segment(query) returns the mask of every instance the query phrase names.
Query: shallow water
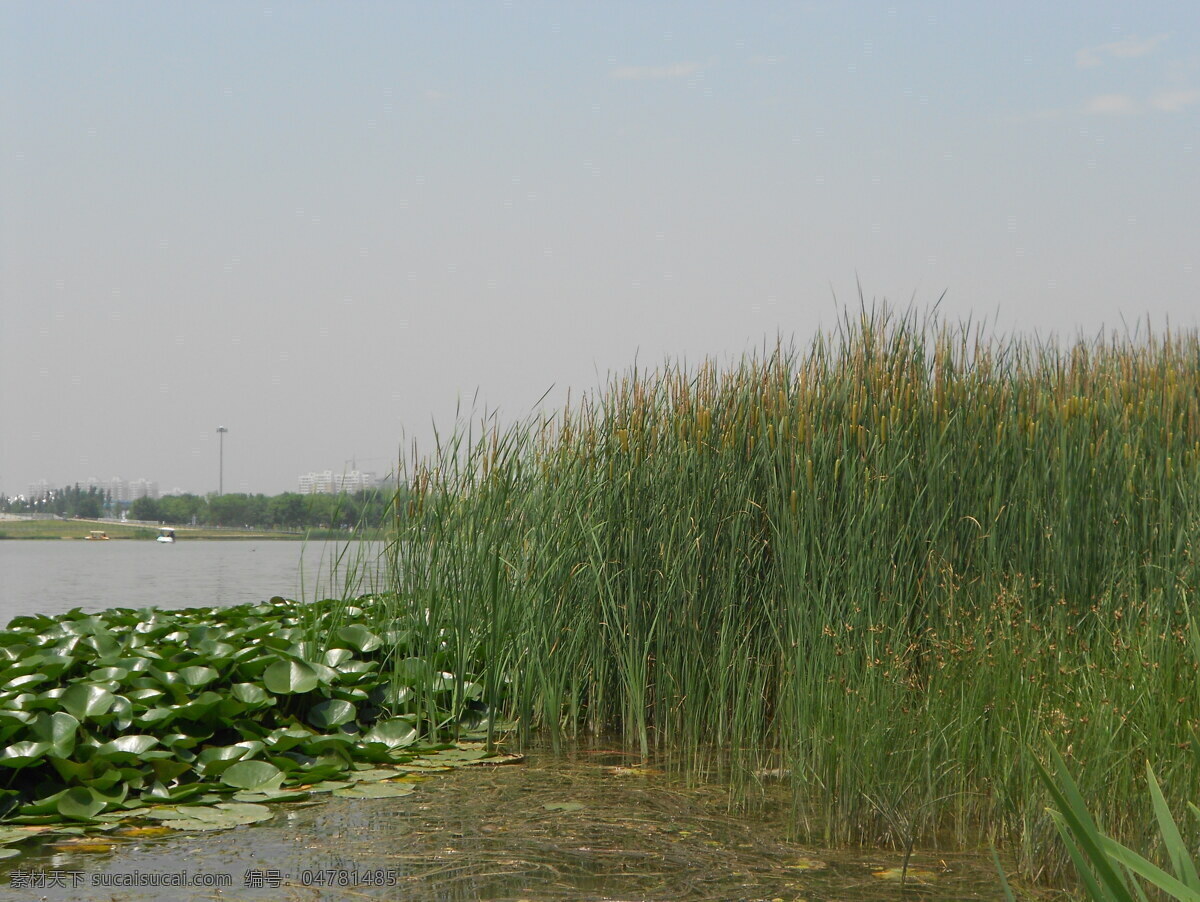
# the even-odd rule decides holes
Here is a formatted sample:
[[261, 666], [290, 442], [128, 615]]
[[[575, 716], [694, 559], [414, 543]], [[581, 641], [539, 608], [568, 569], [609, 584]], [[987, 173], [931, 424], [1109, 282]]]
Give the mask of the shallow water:
[[[312, 805], [280, 805], [273, 820], [216, 833], [171, 835], [151, 840], [119, 840], [107, 852], [47, 848], [13, 861], [0, 862], [0, 899], [92, 900], [369, 899], [452, 900], [766, 900], [1001, 899], [988, 852], [948, 854], [917, 852], [910, 863], [910, 879], [902, 890], [897, 874], [903, 856], [890, 850], [823, 851], [787, 841], [785, 790], [753, 816], [729, 812], [727, 787], [717, 784], [692, 787], [619, 752], [580, 749], [556, 755], [546, 750], [529, 751], [523, 763], [492, 767], [472, 767], [431, 776], [411, 795], [396, 799], [352, 800], [326, 797]], [[113, 886], [116, 882], [156, 879], [184, 873], [208, 885], [164, 888]], [[13, 875], [54, 871], [61, 873], [64, 885], [21, 890], [12, 884]]]

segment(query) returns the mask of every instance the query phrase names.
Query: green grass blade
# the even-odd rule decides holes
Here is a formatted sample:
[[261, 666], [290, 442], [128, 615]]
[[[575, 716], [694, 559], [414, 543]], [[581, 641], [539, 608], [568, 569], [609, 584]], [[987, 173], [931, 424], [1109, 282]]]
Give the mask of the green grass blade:
[[1186, 887], [1195, 892], [1200, 892], [1200, 877], [1167, 804], [1151, 766], [1147, 763], [1147, 778], [1155, 812], [1160, 828], [1164, 845], [1170, 858], [1175, 875]]
[[1102, 841], [1106, 854], [1172, 897], [1183, 902], [1200, 902], [1200, 892], [1191, 888], [1131, 850], [1110, 838], [1102, 837]]
[[1016, 902], [1015, 896], [1007, 880], [997, 852], [995, 846], [991, 845], [991, 854], [993, 862], [1000, 880], [1001, 886], [1006, 902]]
[[1056, 777], [1052, 777], [1039, 760], [1034, 761], [1039, 776], [1061, 809], [1052, 813], [1061, 833], [1068, 829], [1078, 849], [1073, 851], [1069, 842], [1068, 850], [1077, 869], [1086, 882], [1089, 871], [1094, 870], [1105, 890], [1104, 894], [1092, 896], [1098, 899], [1110, 899], [1119, 902], [1133, 902], [1133, 897], [1121, 876], [1112, 866], [1102, 846], [1102, 835], [1088, 811], [1077, 786], [1058, 752], [1051, 747], [1051, 754], [1055, 764]]

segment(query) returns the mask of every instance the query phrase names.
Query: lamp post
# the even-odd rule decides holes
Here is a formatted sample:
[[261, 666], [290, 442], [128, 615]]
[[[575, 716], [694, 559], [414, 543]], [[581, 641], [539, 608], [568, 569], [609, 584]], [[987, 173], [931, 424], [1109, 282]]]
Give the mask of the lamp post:
[[219, 484], [218, 495], [223, 495], [223, 444], [224, 434], [228, 432], [227, 428], [223, 426], [219, 426], [216, 430], [219, 436], [219, 447], [220, 445], [219, 456], [220, 465], [219, 474]]

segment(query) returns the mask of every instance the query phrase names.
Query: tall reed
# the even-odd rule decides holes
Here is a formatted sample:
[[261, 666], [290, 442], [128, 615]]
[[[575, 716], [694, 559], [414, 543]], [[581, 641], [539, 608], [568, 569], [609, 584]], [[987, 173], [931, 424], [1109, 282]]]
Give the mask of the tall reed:
[[1009, 844], [1027, 872], [1037, 871], [1054, 831], [1027, 747], [1051, 739], [1071, 759], [1086, 761], [1085, 786], [1116, 837], [1149, 829], [1138, 775], [1151, 757], [1173, 805], [1200, 783], [1200, 693], [1187, 631], [1197, 583], [1196, 537], [1200, 534], [1200, 341], [1194, 332], [1057, 342], [991, 337], [978, 328], [876, 308], [844, 319], [803, 353], [781, 345], [733, 364], [632, 370], [553, 415], [502, 429], [494, 417], [460, 430], [405, 465], [410, 497], [392, 548], [397, 621], [438, 648], [449, 672], [482, 674], [488, 698], [529, 732], [619, 731], [634, 748], [730, 749], [744, 782], [765, 766], [787, 769], [811, 828], [830, 841], [990, 840]]

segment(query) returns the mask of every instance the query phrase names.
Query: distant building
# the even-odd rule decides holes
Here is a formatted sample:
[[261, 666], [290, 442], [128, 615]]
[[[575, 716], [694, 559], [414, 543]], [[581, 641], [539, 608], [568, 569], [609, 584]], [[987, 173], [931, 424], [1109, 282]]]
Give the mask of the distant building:
[[137, 479], [129, 482], [127, 487], [130, 501], [145, 497], [157, 500], [160, 496], [157, 482], [144, 479]]
[[342, 474], [334, 474], [331, 470], [301, 474], [298, 479], [298, 490], [300, 494], [350, 494], [376, 488], [379, 483], [374, 473], [355, 470]]
[[301, 475], [298, 481], [300, 494], [312, 494], [325, 493], [330, 494], [334, 492], [332, 471], [328, 470], [319, 473], [313, 472]]
[[28, 490], [28, 499], [33, 500], [42, 498], [46, 496], [50, 493], [51, 487], [47, 480], [40, 480], [30, 484]]
[[110, 497], [113, 502], [127, 502], [131, 500], [129, 496], [129, 487], [127, 482], [118, 476], [114, 476], [107, 482], [107, 487]]
[[90, 476], [86, 481], [86, 488], [90, 490], [95, 489], [108, 494], [113, 502], [120, 503], [129, 503], [143, 497], [158, 499], [160, 495], [158, 482], [144, 479], [138, 479], [127, 481], [117, 475], [106, 481], [102, 481]]

